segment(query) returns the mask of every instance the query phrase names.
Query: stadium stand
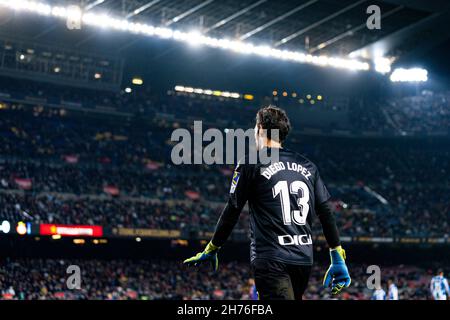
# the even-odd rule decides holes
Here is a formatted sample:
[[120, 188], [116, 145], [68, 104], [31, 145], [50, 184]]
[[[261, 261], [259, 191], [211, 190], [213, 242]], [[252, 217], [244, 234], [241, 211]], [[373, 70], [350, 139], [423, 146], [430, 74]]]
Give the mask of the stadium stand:
[[[0, 267], [0, 279], [2, 299], [14, 299], [59, 300], [63, 299], [126, 300], [139, 299], [143, 300], [166, 299], [197, 300], [224, 299], [238, 299], [247, 300], [252, 299], [251, 292], [253, 280], [248, 264], [235, 262], [223, 263], [220, 274], [205, 270], [199, 273], [195, 269], [183, 267], [167, 260], [75, 260], [53, 259], [7, 259]], [[423, 300], [431, 297], [428, 288], [432, 274], [429, 269], [412, 266], [402, 266], [402, 268], [387, 267], [383, 269], [386, 276], [382, 283], [386, 290], [386, 282], [388, 278], [395, 278], [399, 291], [399, 299]], [[305, 295], [305, 299], [327, 299], [362, 300], [371, 298], [373, 290], [368, 290], [364, 279], [366, 265], [351, 265], [353, 273], [353, 286], [337, 298], [331, 296], [321, 283], [323, 266], [316, 265], [312, 272], [311, 285]], [[84, 282], [81, 290], [68, 290], [65, 285], [66, 277], [66, 268], [70, 265], [77, 265], [81, 267]]]
[[[36, 104], [31, 106], [4, 102], [1, 112], [0, 127], [1, 133], [1, 186], [2, 197], [1, 218], [16, 221], [24, 220], [40, 223], [95, 224], [110, 226], [170, 229], [199, 228], [205, 231], [212, 228], [220, 211], [217, 205], [225, 201], [232, 167], [224, 166], [174, 166], [170, 160], [170, 151], [173, 144], [168, 140], [172, 129], [184, 125], [174, 120], [142, 122], [131, 117], [124, 121], [106, 116], [79, 116], [78, 112], [43, 107]], [[288, 143], [288, 147], [303, 153], [317, 163], [332, 192], [343, 234], [347, 236], [388, 236], [449, 237], [449, 200], [447, 196], [450, 186], [440, 178], [450, 172], [450, 154], [443, 144], [416, 150], [421, 140], [404, 145], [392, 141], [389, 146], [383, 142], [366, 144], [367, 139], [342, 139], [337, 148], [332, 140], [325, 138], [316, 143], [313, 138], [294, 134]], [[172, 103], [162, 107], [163, 113], [196, 111], [208, 122], [214, 123], [218, 110], [225, 109], [209, 101], [171, 95], [158, 98]], [[252, 119], [249, 112], [248, 118], [244, 114], [234, 126], [250, 128]], [[157, 106], [158, 99], [152, 102], [152, 95], [142, 95], [138, 105], [147, 104]], [[192, 197], [213, 203], [213, 208], [206, 204], [198, 205]], [[189, 128], [193, 123], [186, 119], [185, 126]], [[166, 203], [173, 200], [185, 202], [176, 204]], [[148, 201], [159, 202], [149, 206]], [[56, 95], [63, 91], [54, 89]], [[232, 123], [227, 121], [222, 128]], [[245, 226], [247, 216], [242, 219]], [[171, 219], [165, 219], [167, 213]]]

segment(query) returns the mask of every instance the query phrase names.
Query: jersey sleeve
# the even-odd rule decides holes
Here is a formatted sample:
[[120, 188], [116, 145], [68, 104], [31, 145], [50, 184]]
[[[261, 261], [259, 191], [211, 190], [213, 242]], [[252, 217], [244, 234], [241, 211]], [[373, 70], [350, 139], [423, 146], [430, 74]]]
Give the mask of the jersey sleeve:
[[316, 174], [314, 189], [315, 202], [316, 206], [317, 206], [329, 200], [331, 197], [328, 190], [325, 185], [320, 175], [318, 170], [317, 169]]
[[253, 174], [253, 167], [247, 164], [238, 164], [234, 171], [231, 183], [228, 200], [216, 226], [216, 229], [212, 241], [213, 244], [220, 247], [225, 243], [232, 231], [239, 218], [241, 212], [249, 197], [251, 182]]
[[330, 248], [334, 248], [340, 245], [340, 238], [332, 205], [329, 200], [331, 196], [330, 195], [323, 181], [320, 176], [319, 172], [317, 170], [316, 174], [315, 185], [314, 183], [315, 210], [319, 218], [320, 222], [322, 226], [323, 233]]
[[248, 199], [249, 189], [250, 184], [252, 177], [252, 169], [250, 165], [242, 164], [239, 163], [236, 167], [232, 178], [229, 193], [229, 198], [236, 207], [243, 207]]

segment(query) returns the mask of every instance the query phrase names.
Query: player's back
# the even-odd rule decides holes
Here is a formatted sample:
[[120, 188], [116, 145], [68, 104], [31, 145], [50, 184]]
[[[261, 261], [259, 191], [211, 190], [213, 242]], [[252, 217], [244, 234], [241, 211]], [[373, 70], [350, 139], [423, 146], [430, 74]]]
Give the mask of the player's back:
[[253, 166], [253, 180], [251, 186], [251, 194], [249, 201], [251, 228], [251, 260], [258, 258], [269, 259], [291, 264], [304, 265], [312, 265], [313, 259], [311, 225], [312, 217], [315, 213], [315, 203], [322, 203], [329, 199], [329, 195], [319, 175], [317, 168], [311, 161], [299, 154], [286, 149], [279, 149], [279, 161], [266, 165], [260, 164]]

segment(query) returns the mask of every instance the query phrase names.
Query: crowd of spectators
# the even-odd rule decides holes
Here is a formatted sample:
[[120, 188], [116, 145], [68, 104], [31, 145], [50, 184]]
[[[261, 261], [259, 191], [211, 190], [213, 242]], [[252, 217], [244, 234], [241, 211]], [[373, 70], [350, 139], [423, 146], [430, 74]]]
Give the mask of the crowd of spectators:
[[[164, 260], [74, 260], [21, 258], [0, 260], [0, 299], [31, 299], [35, 300], [80, 299], [120, 300], [141, 299], [183, 299], [187, 300], [216, 299], [255, 299], [253, 287], [254, 281], [248, 264], [239, 262], [221, 263], [220, 272], [214, 273], [205, 265], [200, 273], [196, 268], [185, 267], [179, 262]], [[430, 299], [429, 284], [433, 274], [431, 269], [408, 266], [382, 267], [382, 286], [387, 293], [387, 279], [393, 279], [399, 290], [399, 299], [417, 300]], [[371, 299], [374, 290], [367, 287], [367, 266], [349, 264], [352, 274], [352, 286], [338, 296], [332, 296], [328, 290], [321, 285], [325, 266], [317, 265], [313, 267], [309, 284], [304, 296], [306, 300], [319, 299], [333, 299], [356, 300]], [[80, 288], [68, 289], [68, 277], [73, 273], [67, 274], [68, 265], [80, 267]]]
[[[212, 123], [232, 126], [238, 124], [251, 125], [258, 105], [256, 101], [237, 100], [178, 92], [170, 90], [164, 92], [148, 86], [141, 87], [129, 94], [123, 91], [115, 92], [103, 92], [99, 94], [94, 90], [67, 87], [29, 81], [6, 78], [0, 78], [0, 96], [44, 104], [80, 107], [87, 110], [100, 109], [106, 109], [136, 115], [155, 117], [155, 115], [165, 115], [172, 119], [199, 120]], [[342, 123], [335, 123], [335, 128], [317, 128], [321, 129], [339, 129], [351, 131], [355, 134], [374, 133], [385, 135], [448, 135], [450, 124], [450, 92], [436, 92], [425, 90], [420, 93], [397, 97], [393, 96], [376, 99], [372, 97], [346, 98], [345, 108], [338, 108], [340, 112], [346, 113], [347, 120]], [[271, 102], [271, 97], [259, 98], [266, 103]], [[325, 109], [329, 105], [324, 103]], [[330, 106], [330, 110], [337, 109]]]
[[414, 136], [437, 135], [444, 136], [449, 134], [450, 122], [450, 92], [434, 92], [425, 90], [418, 94], [412, 95], [393, 96], [377, 100], [371, 99], [366, 100], [362, 99], [355, 99], [349, 106], [348, 118], [351, 126], [346, 129], [359, 133], [366, 132], [378, 133], [389, 136]]
[[[192, 126], [193, 119], [221, 129], [253, 127], [255, 105], [243, 109], [239, 103], [216, 99], [197, 99], [172, 93], [163, 97], [143, 88], [139, 94], [112, 93], [101, 95], [79, 89], [56, 90], [50, 85], [26, 85], [6, 81], [0, 91], [0, 97], [16, 94], [33, 103], [0, 102], [0, 220], [69, 224], [93, 224], [108, 227], [132, 227], [194, 231], [212, 231], [228, 194], [233, 167], [221, 165], [173, 165], [170, 158], [173, 143], [169, 139], [174, 128]], [[446, 141], [374, 139], [300, 136], [293, 131], [286, 146], [302, 153], [317, 164], [332, 196], [341, 236], [410, 237], [448, 237], [450, 233], [450, 180], [450, 150]], [[8, 259], [0, 261], [0, 291], [2, 299], [250, 299], [253, 282], [248, 264], [237, 263], [222, 263], [220, 273], [195, 272], [171, 261], [102, 260]], [[379, 104], [367, 111], [364, 103], [348, 109], [353, 132], [375, 131], [418, 134], [448, 132], [449, 122], [448, 95], [427, 93], [417, 97], [402, 98], [390, 101], [389, 108]], [[427, 299], [430, 270], [411, 266], [385, 267], [384, 274], [395, 278], [402, 299]], [[341, 295], [339, 299], [369, 299], [373, 292], [366, 287], [365, 265], [352, 265], [353, 285]], [[321, 285], [323, 266], [315, 266], [305, 299], [332, 299]], [[66, 269], [69, 264], [79, 265], [83, 271], [81, 290], [68, 290], [66, 284]], [[108, 107], [129, 115], [105, 115], [81, 113], [62, 107], [78, 105], [86, 109]], [[248, 230], [248, 214], [245, 210], [236, 228]], [[314, 234], [321, 234], [318, 218], [313, 218]], [[61, 108], [43, 108], [44, 103], [60, 104]]]
[[[12, 221], [30, 221], [36, 223], [82, 224], [92, 224], [110, 227], [131, 227], [192, 231], [212, 231], [219, 216], [222, 206], [203, 201], [181, 200], [163, 200], [152, 198], [130, 198], [103, 196], [78, 196], [44, 193], [37, 195], [12, 192], [2, 194], [0, 198], [0, 218]], [[431, 188], [422, 190], [420, 194], [416, 195], [401, 187], [391, 194], [398, 197], [391, 205], [381, 204], [361, 187], [347, 187], [344, 192], [357, 202], [345, 202], [341, 200], [337, 188], [334, 196], [335, 212], [342, 236], [371, 236], [394, 237], [405, 236], [428, 237], [448, 237], [449, 232], [447, 195], [448, 189]], [[248, 213], [245, 209], [237, 228], [244, 231], [248, 225]], [[317, 235], [321, 235], [321, 227], [316, 217], [313, 217], [313, 229]], [[429, 204], [427, 199], [437, 199]], [[358, 202], [365, 199], [367, 203]], [[332, 186], [331, 192], [336, 189]]]
[[[173, 144], [170, 140], [172, 130], [181, 125], [175, 122], [141, 121], [134, 118], [117, 120], [109, 117], [94, 117], [52, 110], [36, 106], [28, 107], [6, 103], [1, 110], [0, 127], [0, 184], [1, 200], [0, 218], [12, 220], [31, 220], [35, 222], [74, 223], [93, 223], [111, 227], [120, 226], [130, 227], [212, 229], [221, 209], [209, 206], [209, 202], [226, 202], [232, 166], [177, 165], [171, 164], [170, 155]], [[344, 235], [449, 237], [450, 202], [448, 197], [450, 182], [444, 179], [450, 172], [450, 151], [445, 144], [424, 145], [422, 141], [410, 142], [381, 141], [375, 142], [364, 139], [338, 140], [297, 136], [295, 132], [288, 140], [287, 147], [305, 154], [318, 165], [336, 203], [338, 219]], [[175, 205], [165, 202], [173, 200], [186, 201]], [[320, 233], [320, 224], [313, 227]], [[148, 200], [159, 200], [158, 205]], [[244, 213], [244, 226], [248, 218]]]
[[382, 111], [388, 115], [394, 127], [404, 134], [417, 134], [421, 135], [434, 134], [441, 134], [448, 135], [450, 126], [450, 92], [445, 92], [437, 93], [430, 91], [424, 90], [421, 94], [391, 99], [381, 105]]

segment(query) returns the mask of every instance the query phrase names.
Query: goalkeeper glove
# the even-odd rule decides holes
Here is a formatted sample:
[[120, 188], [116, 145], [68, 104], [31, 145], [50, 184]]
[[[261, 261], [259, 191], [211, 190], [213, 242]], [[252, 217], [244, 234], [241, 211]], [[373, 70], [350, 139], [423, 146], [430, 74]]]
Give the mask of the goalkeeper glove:
[[209, 262], [210, 262], [214, 271], [218, 271], [218, 260], [217, 253], [220, 247], [218, 247], [212, 244], [212, 242], [209, 242], [203, 252], [201, 252], [194, 256], [185, 260], [184, 259], [184, 264], [191, 265], [195, 265], [195, 266], [200, 263]]
[[323, 282], [324, 287], [329, 287], [331, 283], [331, 291], [333, 295], [338, 294], [344, 287], [348, 287], [351, 283], [351, 279], [345, 261], [346, 258], [345, 251], [341, 246], [339, 246], [333, 249], [330, 249], [331, 264], [326, 273]]

